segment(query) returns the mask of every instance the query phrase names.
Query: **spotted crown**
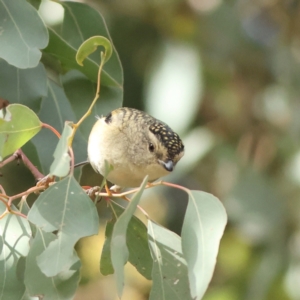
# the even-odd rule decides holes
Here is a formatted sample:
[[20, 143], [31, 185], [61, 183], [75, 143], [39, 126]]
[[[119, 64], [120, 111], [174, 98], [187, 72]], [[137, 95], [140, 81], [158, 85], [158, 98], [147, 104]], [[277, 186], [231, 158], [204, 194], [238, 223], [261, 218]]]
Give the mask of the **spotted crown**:
[[182, 152], [184, 150], [184, 146], [179, 136], [167, 125], [157, 120], [155, 120], [155, 122], [149, 126], [149, 130], [154, 134], [156, 135], [163, 145], [167, 148], [169, 157], [171, 159]]

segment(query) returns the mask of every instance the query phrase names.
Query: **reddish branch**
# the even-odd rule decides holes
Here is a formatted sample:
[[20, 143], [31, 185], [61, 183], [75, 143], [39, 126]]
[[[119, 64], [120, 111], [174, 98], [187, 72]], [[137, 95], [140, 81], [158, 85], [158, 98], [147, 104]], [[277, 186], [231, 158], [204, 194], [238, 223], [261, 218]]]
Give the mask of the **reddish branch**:
[[21, 159], [26, 167], [28, 168], [33, 175], [34, 177], [37, 181], [40, 180], [45, 177], [37, 168], [37, 167], [32, 164], [32, 163], [28, 158], [23, 152], [21, 149], [18, 149], [15, 153], [2, 162], [0, 164], [0, 169], [7, 164], [15, 160]]

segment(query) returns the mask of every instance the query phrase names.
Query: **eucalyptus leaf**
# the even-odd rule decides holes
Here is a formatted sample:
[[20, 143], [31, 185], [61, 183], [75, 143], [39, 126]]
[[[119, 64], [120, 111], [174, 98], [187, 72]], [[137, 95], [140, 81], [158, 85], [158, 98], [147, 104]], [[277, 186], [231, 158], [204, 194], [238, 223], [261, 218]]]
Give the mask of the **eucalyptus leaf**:
[[[97, 82], [98, 71], [99, 65], [88, 57], [85, 61], [84, 66], [80, 66], [76, 61], [76, 57], [77, 49], [72, 46], [66, 41], [56, 33], [53, 30], [49, 29], [49, 43], [47, 47], [42, 51], [51, 55], [58, 60], [65, 71], [76, 69], [85, 74], [92, 82]], [[102, 77], [101, 84], [107, 86], [119, 88], [122, 88], [118, 82], [113, 78], [104, 70], [101, 76]], [[99, 57], [98, 63], [100, 60], [100, 54]]]
[[[101, 14], [90, 6], [83, 3], [73, 2], [63, 2], [62, 4], [65, 9], [65, 12], [61, 34], [62, 38], [75, 48], [78, 49], [82, 43], [91, 37], [100, 36], [107, 38], [112, 43], [105, 21]], [[123, 81], [123, 75], [121, 63], [115, 48], [113, 48], [113, 52], [108, 62], [104, 65], [101, 83], [101, 85], [115, 87], [122, 89]], [[96, 51], [85, 60], [84, 65], [90, 60], [99, 66], [100, 58], [100, 51]], [[89, 78], [95, 82], [96, 82], [97, 76], [93, 79]], [[107, 77], [111, 78], [111, 83]], [[89, 23], [85, 21], [89, 19]]]
[[200, 191], [189, 191], [189, 200], [184, 219], [181, 236], [182, 238], [182, 248], [184, 257], [187, 262], [191, 294], [193, 299], [202, 299], [212, 277], [216, 262], [220, 240], [223, 234], [227, 220], [226, 212], [222, 204], [217, 198], [210, 194]]
[[47, 75], [44, 67], [40, 62], [36, 67], [28, 69], [20, 69], [8, 64], [5, 60], [0, 60], [0, 85], [1, 97], [8, 100], [11, 103], [19, 103], [27, 106], [37, 113], [39, 111], [42, 99], [44, 97], [47, 95]]
[[149, 220], [148, 223], [148, 227], [149, 247], [150, 247], [153, 260], [153, 266], [152, 273], [153, 283], [149, 300], [155, 300], [180, 299], [191, 300], [193, 299], [190, 294], [187, 265], [182, 253], [181, 246], [181, 238], [174, 233], [166, 229]]
[[124, 212], [117, 220], [113, 229], [111, 241], [111, 259], [114, 270], [116, 284], [119, 297], [121, 298], [123, 290], [124, 284], [124, 265], [128, 262], [129, 252], [126, 243], [127, 231], [128, 225], [136, 209], [145, 187], [147, 183], [148, 176], [146, 176], [142, 183], [138, 192], [134, 196], [131, 200], [129, 204], [126, 208]]
[[48, 43], [48, 33], [46, 28], [35, 8], [25, 0], [0, 0], [0, 26], [1, 30], [0, 39], [0, 57], [6, 60], [10, 64], [19, 68], [29, 68], [36, 67], [41, 57], [41, 53], [39, 49], [42, 49], [46, 47]]
[[77, 63], [81, 66], [83, 66], [83, 61], [91, 54], [96, 51], [99, 46], [101, 46], [105, 48], [104, 55], [105, 62], [107, 62], [111, 56], [112, 54], [112, 46], [109, 40], [106, 38], [102, 36], [93, 36], [88, 39], [82, 43], [78, 50], [76, 55], [76, 59]]
[[4, 118], [0, 118], [0, 161], [6, 156], [13, 153], [22, 146], [28, 141], [36, 134], [40, 131], [42, 125], [38, 117], [32, 110], [25, 106], [20, 104], [12, 104], [5, 108], [7, 112]]
[[[31, 234], [29, 223], [27, 220], [14, 214], [8, 214], [0, 219], [0, 285], [0, 293], [1, 299], [21, 299], [25, 291], [25, 286], [22, 280], [19, 280], [18, 263], [19, 259], [27, 255], [29, 250], [29, 242]], [[0, 214], [4, 213], [6, 209], [5, 205], [0, 201]]]
[[65, 122], [65, 126], [63, 132], [53, 155], [55, 159], [50, 167], [50, 174], [53, 175], [60, 177], [64, 177], [65, 176], [69, 173], [70, 169], [70, 163], [71, 159], [69, 153], [68, 154], [70, 143], [70, 138], [72, 134], [73, 130], [71, 122]]
[[[127, 228], [126, 237], [126, 243], [128, 248], [129, 254], [128, 260], [137, 270], [141, 275], [150, 280], [151, 278], [151, 274], [153, 261], [152, 260], [148, 243], [147, 229], [145, 225], [141, 220], [134, 216], [130, 220]], [[111, 258], [110, 246], [113, 228], [117, 218], [113, 218], [110, 222], [107, 223], [105, 234], [106, 239], [103, 248], [100, 263], [100, 270], [103, 275], [113, 274], [114, 270], [112, 265]], [[125, 209], [121, 206], [114, 202], [111, 202], [111, 208], [116, 216], [121, 216]]]
[[28, 215], [28, 220], [46, 232], [58, 231], [57, 239], [51, 242], [45, 250], [37, 258], [38, 265], [43, 273], [49, 277], [55, 276], [61, 272], [67, 269], [75, 263], [74, 258], [73, 251], [75, 243], [82, 237], [93, 235], [98, 233], [98, 228], [99, 224], [97, 211], [94, 204], [77, 182], [71, 175], [67, 177], [51, 186], [44, 192], [40, 195], [33, 205]]
[[26, 259], [25, 278], [25, 283], [27, 291], [30, 296], [36, 296], [43, 295], [43, 300], [62, 299], [66, 300], [73, 299], [80, 277], [80, 262], [74, 249], [73, 258], [71, 259], [74, 263], [69, 269], [63, 270], [56, 276], [52, 277], [49, 277], [42, 273], [37, 263], [37, 257], [48, 247], [51, 242], [55, 241], [56, 237], [53, 233], [45, 232], [39, 229], [36, 233], [36, 235], [32, 241], [29, 253]]

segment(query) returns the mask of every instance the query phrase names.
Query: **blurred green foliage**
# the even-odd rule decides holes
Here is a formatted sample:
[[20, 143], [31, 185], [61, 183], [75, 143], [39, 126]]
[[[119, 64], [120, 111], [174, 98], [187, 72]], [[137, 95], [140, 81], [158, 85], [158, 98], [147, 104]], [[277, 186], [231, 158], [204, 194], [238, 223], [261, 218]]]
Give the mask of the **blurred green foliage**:
[[[222, 200], [229, 215], [229, 223], [221, 243], [216, 270], [204, 300], [300, 300], [300, 155], [300, 120], [298, 116], [300, 87], [300, 0], [144, 0], [87, 0], [86, 2], [100, 11], [104, 16], [124, 70], [124, 105], [145, 110], [153, 106], [147, 92], [151, 81], [156, 76], [155, 72], [167, 57], [163, 55], [166, 44], [173, 48], [181, 44], [195, 52], [199, 62], [193, 66], [201, 73], [197, 84], [202, 87], [197, 99], [197, 105], [186, 99], [174, 99], [168, 111], [157, 106], [150, 112], [156, 115], [161, 114], [167, 117], [179, 106], [183, 113], [188, 113], [188, 126], [182, 129], [182, 135], [186, 148], [186, 155], [178, 165], [174, 179], [189, 188], [203, 190], [214, 194]], [[151, 217], [170, 228], [180, 232], [187, 199], [180, 193], [164, 195], [171, 192], [164, 189], [157, 189], [157, 195], [150, 195], [142, 204]], [[33, 178], [25, 168], [11, 164], [0, 171], [6, 176], [1, 178], [1, 184], [5, 184], [7, 194], [26, 189], [24, 178], [28, 178], [28, 187], [32, 186]], [[83, 282], [99, 276], [99, 264], [88, 262], [93, 248], [99, 254], [99, 241], [94, 238], [77, 247], [87, 266], [82, 269]], [[110, 281], [102, 280], [81, 288], [75, 299], [107, 299], [104, 291], [113, 287]], [[125, 291], [124, 299], [148, 299], [149, 283], [134, 274], [127, 280], [131, 288]], [[96, 185], [100, 179], [88, 167], [84, 168], [82, 184]], [[179, 126], [186, 115], [178, 116], [174, 114], [173, 124]], [[189, 76], [176, 66], [180, 60], [173, 62], [173, 70], [180, 75]], [[199, 149], [200, 154], [188, 152], [190, 148]], [[173, 88], [180, 86], [181, 81], [173, 81]], [[165, 80], [173, 76], [165, 73]], [[162, 87], [167, 85], [161, 80]], [[205, 151], [201, 147], [208, 145]], [[20, 181], [22, 186], [16, 185]]]
[[[300, 2], [296, 0], [265, 1], [235, 0], [228, 1], [216, 0], [113, 1], [88, 1], [103, 13], [124, 68], [124, 105], [144, 109], [151, 106], [147, 91], [155, 63], [164, 59], [161, 53], [165, 44], [179, 44], [186, 45], [196, 51], [201, 63], [194, 67], [200, 69], [202, 75], [198, 85], [203, 85], [194, 114], [190, 119], [188, 128], [183, 135], [184, 142], [195, 128], [206, 129], [213, 137], [215, 142], [201, 158], [195, 159], [192, 167], [175, 178], [189, 188], [199, 188], [216, 195], [224, 202], [229, 216], [229, 224], [222, 241], [216, 271], [204, 300], [270, 300], [300, 300], [300, 151], [299, 142], [300, 124], [298, 114], [299, 109], [300, 75]], [[185, 204], [181, 197], [170, 197], [164, 223], [179, 231]], [[169, 115], [180, 103], [175, 99], [169, 111], [161, 111], [156, 107], [158, 113]], [[200, 148], [203, 142], [200, 138], [193, 143]], [[187, 98], [184, 106], [191, 105]], [[180, 117], [173, 121], [180, 124]], [[181, 83], [174, 81], [174, 87]], [[185, 157], [180, 164], [185, 165]]]

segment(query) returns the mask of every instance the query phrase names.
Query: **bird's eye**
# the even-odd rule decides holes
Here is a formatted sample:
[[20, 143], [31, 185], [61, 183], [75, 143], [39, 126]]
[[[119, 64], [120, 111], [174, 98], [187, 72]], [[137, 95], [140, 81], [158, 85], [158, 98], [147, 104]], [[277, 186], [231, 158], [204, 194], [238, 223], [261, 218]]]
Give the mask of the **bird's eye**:
[[153, 144], [151, 142], [149, 145], [149, 151], [152, 152], [156, 149], [155, 148]]

